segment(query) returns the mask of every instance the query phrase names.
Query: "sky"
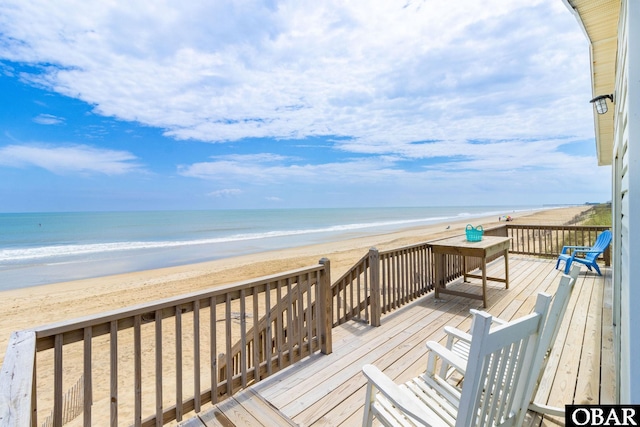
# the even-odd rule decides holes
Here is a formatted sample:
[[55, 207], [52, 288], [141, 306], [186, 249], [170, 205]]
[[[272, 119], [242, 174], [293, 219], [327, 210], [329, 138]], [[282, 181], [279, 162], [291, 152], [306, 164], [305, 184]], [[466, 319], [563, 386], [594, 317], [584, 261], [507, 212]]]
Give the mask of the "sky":
[[561, 0], [459, 0], [455, 2], [426, 0], [354, 0], [350, 1], [250, 0], [162, 1], [2, 0], [0, 10], [0, 212], [349, 207], [577, 204], [610, 201], [610, 167], [597, 167], [591, 94], [588, 41], [578, 24]]

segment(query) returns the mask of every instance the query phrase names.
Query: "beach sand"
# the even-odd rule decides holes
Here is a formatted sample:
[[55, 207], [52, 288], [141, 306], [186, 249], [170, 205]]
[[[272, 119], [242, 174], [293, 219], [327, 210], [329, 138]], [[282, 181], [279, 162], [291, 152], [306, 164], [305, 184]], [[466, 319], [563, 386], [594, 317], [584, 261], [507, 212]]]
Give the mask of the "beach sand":
[[[331, 261], [332, 279], [337, 279], [372, 247], [384, 250], [463, 233], [468, 222], [488, 228], [500, 224], [497, 216], [462, 220], [421, 227], [414, 227], [390, 233], [254, 254], [188, 265], [123, 274], [12, 290], [0, 292], [0, 297], [3, 303], [3, 313], [0, 319], [0, 363], [4, 358], [4, 353], [11, 332], [129, 306], [191, 292], [316, 264], [321, 258], [326, 257]], [[565, 224], [590, 207], [586, 205], [529, 212], [503, 212], [514, 219], [513, 223], [558, 225]]]
[[[11, 332], [117, 309], [222, 285], [273, 274], [316, 264], [323, 257], [330, 258], [332, 280], [336, 280], [374, 246], [380, 250], [391, 249], [444, 237], [463, 234], [466, 224], [481, 225], [486, 229], [500, 224], [498, 216], [482, 218], [464, 219], [453, 222], [405, 229], [395, 232], [217, 260], [209, 262], [39, 286], [0, 292], [3, 303], [3, 314], [0, 318], [0, 349], [5, 349]], [[99, 354], [108, 355], [109, 347], [107, 336], [94, 340], [93, 394], [93, 421], [99, 423], [109, 420], [109, 358], [96, 360]], [[513, 217], [513, 223], [557, 225], [567, 224], [579, 214], [589, 209], [588, 205], [531, 212], [504, 212]], [[46, 416], [52, 405], [53, 375], [52, 368], [52, 351], [38, 356], [38, 396], [39, 420]], [[133, 376], [133, 352], [118, 352], [119, 396], [122, 402], [131, 402], [133, 385], [127, 383]], [[65, 390], [79, 377], [82, 366], [82, 347], [74, 343], [74, 347], [65, 348]], [[153, 357], [145, 357], [143, 376], [154, 376]], [[132, 419], [131, 406], [124, 404], [119, 410], [119, 416], [123, 421]], [[154, 396], [153, 381], [143, 384], [143, 394], [147, 400]], [[165, 380], [165, 399], [170, 399], [176, 386]], [[143, 332], [142, 342], [153, 341], [153, 328]], [[117, 341], [126, 348], [131, 348], [131, 338], [124, 335]], [[168, 349], [172, 347], [171, 332], [162, 335]], [[168, 364], [164, 369], [168, 380], [176, 375]], [[80, 425], [82, 417], [78, 417], [69, 425]], [[153, 410], [153, 399], [145, 403]], [[1, 350], [0, 361], [4, 360], [4, 350]], [[191, 384], [184, 384], [188, 390]]]

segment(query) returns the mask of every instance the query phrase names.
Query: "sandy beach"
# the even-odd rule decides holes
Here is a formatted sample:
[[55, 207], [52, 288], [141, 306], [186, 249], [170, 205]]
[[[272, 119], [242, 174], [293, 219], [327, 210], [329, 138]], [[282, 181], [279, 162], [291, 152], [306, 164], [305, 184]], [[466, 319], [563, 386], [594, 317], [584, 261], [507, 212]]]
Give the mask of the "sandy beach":
[[[399, 247], [442, 237], [463, 233], [468, 220], [461, 220], [456, 222], [404, 229], [396, 232], [314, 245], [260, 253], [202, 263], [95, 278], [5, 291], [0, 293], [4, 307], [3, 314], [0, 320], [0, 362], [3, 358], [10, 332], [129, 306], [194, 291], [316, 264], [321, 257], [328, 257], [331, 261], [333, 278], [337, 278], [360, 258], [373, 246], [381, 250]], [[514, 223], [531, 224], [565, 224], [577, 215], [589, 208], [587, 205], [530, 212], [504, 213], [513, 216]], [[482, 224], [485, 229], [499, 224], [498, 217], [474, 218], [473, 225]]]
[[[316, 264], [323, 256], [331, 259], [331, 280], [336, 280], [372, 247], [383, 250], [396, 248], [449, 236], [463, 234], [469, 219], [405, 229], [394, 232], [217, 260], [209, 262], [59, 283], [0, 292], [4, 305], [4, 313], [0, 320], [0, 346], [3, 350], [0, 360], [4, 360], [4, 354], [11, 332], [117, 309], [222, 285], [273, 274]], [[558, 225], [566, 224], [590, 207], [578, 206], [527, 212], [510, 213], [514, 224], [535, 224]], [[94, 421], [109, 419], [108, 363], [98, 362], [94, 368], [93, 413]], [[38, 373], [38, 397], [39, 417], [46, 416], [52, 405], [53, 371], [45, 368]], [[133, 353], [125, 351], [118, 353], [119, 383], [123, 401], [130, 401], [132, 386], [125, 383], [133, 376]], [[65, 387], [69, 387], [80, 376], [82, 364], [82, 347], [74, 347], [65, 350]], [[497, 216], [472, 219], [472, 225], [481, 225], [486, 229], [501, 224]], [[94, 354], [108, 354], [108, 339], [100, 338], [94, 344]], [[52, 365], [52, 353], [40, 353], [37, 366], [44, 367]], [[153, 357], [147, 357], [143, 369], [147, 376], [153, 376]], [[130, 421], [132, 408], [125, 405], [119, 411], [119, 418]], [[153, 381], [143, 385], [145, 396], [153, 396]], [[153, 330], [143, 331], [143, 342], [152, 340]], [[172, 384], [164, 382], [166, 396], [172, 396]], [[118, 342], [131, 349], [130, 337], [125, 337]], [[166, 336], [166, 345], [171, 348], [171, 336]], [[79, 425], [82, 417], [77, 417], [71, 425]], [[218, 325], [224, 329], [224, 322]]]

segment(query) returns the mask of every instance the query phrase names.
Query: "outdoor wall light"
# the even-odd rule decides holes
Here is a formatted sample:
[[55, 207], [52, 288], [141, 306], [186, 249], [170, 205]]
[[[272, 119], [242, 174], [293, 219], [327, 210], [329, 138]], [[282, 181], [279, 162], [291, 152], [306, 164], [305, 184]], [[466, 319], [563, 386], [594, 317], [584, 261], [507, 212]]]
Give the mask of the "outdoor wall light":
[[594, 98], [589, 102], [594, 103], [594, 105], [598, 114], [604, 114], [608, 111], [608, 107], [606, 101], [607, 97], [612, 103], [613, 101], [613, 95], [601, 95]]

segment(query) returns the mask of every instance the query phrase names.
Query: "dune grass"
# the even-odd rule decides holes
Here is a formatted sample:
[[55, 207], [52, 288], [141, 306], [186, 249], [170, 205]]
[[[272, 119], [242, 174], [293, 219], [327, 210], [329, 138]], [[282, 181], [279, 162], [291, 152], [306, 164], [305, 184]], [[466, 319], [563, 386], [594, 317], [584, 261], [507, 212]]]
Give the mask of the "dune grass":
[[612, 222], [612, 215], [611, 206], [610, 202], [605, 204], [600, 204], [594, 206], [585, 213], [585, 217], [580, 223], [580, 225], [588, 225], [607, 226], [611, 226]]

